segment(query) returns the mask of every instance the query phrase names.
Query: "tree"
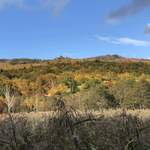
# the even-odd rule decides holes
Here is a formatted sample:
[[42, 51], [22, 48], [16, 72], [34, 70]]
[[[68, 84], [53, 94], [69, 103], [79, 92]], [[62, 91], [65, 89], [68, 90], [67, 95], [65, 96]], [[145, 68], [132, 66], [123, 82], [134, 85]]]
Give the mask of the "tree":
[[16, 128], [13, 117], [11, 114], [11, 110], [12, 108], [15, 104], [15, 97], [12, 93], [9, 87], [7, 85], [5, 88], [5, 100], [7, 105], [8, 113], [7, 111], [9, 118], [11, 127], [12, 135], [12, 141], [15, 141], [11, 143], [13, 144], [12, 145], [13, 149], [17, 150], [18, 149], [17, 140], [16, 132]]
[[137, 82], [136, 83], [132, 92], [133, 92], [131, 98], [132, 102], [134, 105], [134, 107], [139, 107], [137, 108], [141, 107], [139, 108], [143, 107], [150, 108], [150, 83], [145, 80], [141, 80]]
[[8, 111], [8, 113], [10, 113], [12, 108], [15, 104], [15, 97], [12, 93], [10, 88], [7, 86], [5, 88], [5, 100], [7, 105]]
[[118, 106], [118, 104], [115, 99], [113, 95], [111, 95], [106, 87], [102, 85], [98, 86], [89, 88], [88, 91], [85, 93], [84, 102], [86, 106], [87, 104], [88, 108], [93, 109], [97, 109], [95, 110], [102, 108], [114, 108]]
[[91, 79], [86, 81], [85, 80], [84, 87], [82, 88], [87, 89], [91, 87], [96, 87], [96, 86], [101, 84], [101, 82], [99, 80], [95, 79]]
[[121, 107], [135, 108], [139, 108], [144, 107], [150, 108], [150, 83], [147, 81], [142, 79], [142, 80], [137, 81], [129, 79], [124, 80], [126, 79], [118, 81], [111, 89], [110, 89], [112, 93], [118, 101]]
[[19, 89], [14, 85], [10, 82], [0, 82], [0, 96], [5, 97], [6, 87], [10, 90], [9, 93], [10, 91], [10, 95], [14, 95], [17, 96], [21, 95], [21, 93]]
[[70, 87], [70, 91], [72, 94], [77, 92], [78, 91], [78, 87], [77, 84], [78, 86], [77, 81], [70, 77], [66, 77], [68, 78], [65, 78], [64, 82], [66, 86], [68, 86], [69, 89]]
[[118, 81], [110, 88], [110, 91], [113, 96], [114, 95], [115, 98], [118, 102], [121, 107], [123, 107], [130, 101], [132, 93], [133, 88], [135, 84], [135, 80], [129, 79], [122, 79]]

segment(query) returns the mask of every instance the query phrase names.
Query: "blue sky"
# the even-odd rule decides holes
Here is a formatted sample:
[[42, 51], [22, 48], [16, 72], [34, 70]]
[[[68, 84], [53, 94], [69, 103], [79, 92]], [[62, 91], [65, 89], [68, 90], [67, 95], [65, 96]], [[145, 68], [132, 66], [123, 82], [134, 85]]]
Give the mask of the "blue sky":
[[150, 16], [149, 18], [150, 10], [150, 0], [111, 0], [107, 1], [101, 0], [0, 0], [0, 58], [38, 58], [47, 59], [56, 57], [61, 55], [71, 57], [89, 57], [110, 54], [117, 54], [129, 57], [150, 58]]

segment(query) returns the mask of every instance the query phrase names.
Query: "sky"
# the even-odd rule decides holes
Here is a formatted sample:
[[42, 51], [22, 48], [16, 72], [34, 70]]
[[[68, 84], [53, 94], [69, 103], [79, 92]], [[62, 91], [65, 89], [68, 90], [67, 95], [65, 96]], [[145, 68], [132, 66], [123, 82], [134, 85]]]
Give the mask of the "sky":
[[127, 57], [150, 58], [150, 0], [79, 0], [0, 0], [0, 58], [28, 58], [49, 59], [61, 56], [77, 58], [90, 57], [111, 54], [116, 54]]

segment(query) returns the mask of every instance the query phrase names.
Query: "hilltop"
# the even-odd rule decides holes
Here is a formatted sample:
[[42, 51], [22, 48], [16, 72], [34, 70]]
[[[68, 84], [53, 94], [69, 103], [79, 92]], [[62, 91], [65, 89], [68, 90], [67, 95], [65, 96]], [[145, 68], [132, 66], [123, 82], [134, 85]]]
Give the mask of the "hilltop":
[[13, 64], [22, 64], [35, 63], [46, 62], [51, 61], [70, 60], [91, 60], [95, 61], [93, 60], [109, 61], [150, 61], [149, 59], [139, 58], [131, 58], [125, 57], [118, 55], [106, 55], [102, 56], [91, 57], [85, 58], [75, 58], [60, 56], [53, 59], [39, 59], [25, 58], [21, 58], [5, 59], [0, 59], [1, 64], [3, 62], [7, 62]]

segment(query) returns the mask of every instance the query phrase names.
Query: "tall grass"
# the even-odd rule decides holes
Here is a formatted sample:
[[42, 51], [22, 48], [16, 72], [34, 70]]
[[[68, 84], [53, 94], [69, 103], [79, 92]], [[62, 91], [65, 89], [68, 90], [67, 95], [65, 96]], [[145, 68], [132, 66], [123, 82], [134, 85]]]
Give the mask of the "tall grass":
[[[144, 114], [142, 118], [139, 113], [139, 116], [135, 113], [124, 110], [107, 110], [107, 115], [105, 111], [101, 112], [94, 113], [89, 111], [85, 112], [79, 112], [70, 107], [66, 106], [62, 99], [58, 99], [55, 106], [55, 110], [52, 112], [48, 112], [42, 113], [38, 112], [34, 113], [10, 114], [11, 118], [7, 115], [2, 115], [0, 120], [0, 150], [146, 150], [150, 148], [150, 137], [149, 118], [144, 119]], [[13, 130], [12, 127], [12, 122], [13, 124]]]

